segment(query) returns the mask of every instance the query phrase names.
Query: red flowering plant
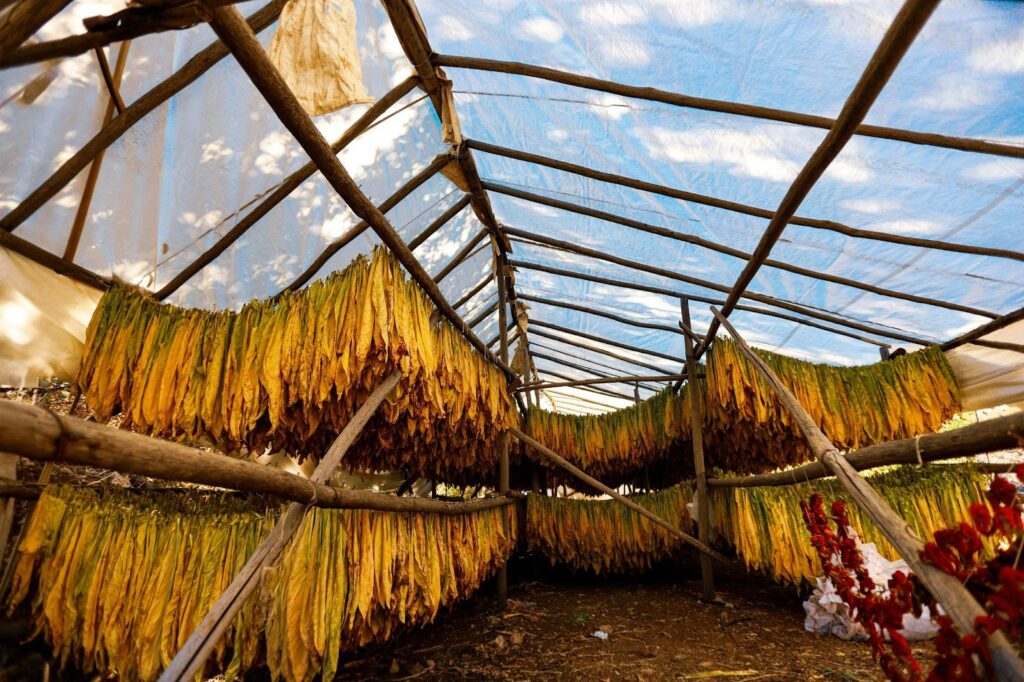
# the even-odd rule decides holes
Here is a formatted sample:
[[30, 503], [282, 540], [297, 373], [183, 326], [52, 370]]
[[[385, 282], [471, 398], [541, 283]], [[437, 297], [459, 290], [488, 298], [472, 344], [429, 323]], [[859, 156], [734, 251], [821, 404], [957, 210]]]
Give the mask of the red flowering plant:
[[[888, 582], [888, 595], [881, 594], [867, 572], [848, 519], [844, 502], [838, 499], [831, 505], [831, 520], [837, 527], [833, 530], [821, 496], [815, 493], [801, 505], [804, 519], [825, 572], [848, 607], [852, 619], [863, 627], [887, 678], [901, 681], [980, 680], [992, 678], [991, 658], [987, 642], [992, 633], [1003, 632], [1012, 637], [1019, 637], [1024, 627], [1024, 570], [1018, 568], [1024, 543], [1024, 523], [1015, 486], [1005, 478], [996, 475], [985, 495], [989, 504], [978, 502], [970, 506], [970, 520], [935, 532], [920, 557], [963, 583], [987, 612], [976, 619], [974, 631], [961, 635], [915, 576], [896, 571]], [[905, 638], [899, 633], [905, 613], [920, 615], [922, 605], [928, 605], [940, 629], [935, 640], [937, 658], [926, 679]], [[985, 538], [989, 538], [997, 548], [992, 558], [984, 559]], [[1024, 463], [1013, 470], [1018, 477], [1024, 479]], [[886, 635], [892, 644], [887, 649]]]

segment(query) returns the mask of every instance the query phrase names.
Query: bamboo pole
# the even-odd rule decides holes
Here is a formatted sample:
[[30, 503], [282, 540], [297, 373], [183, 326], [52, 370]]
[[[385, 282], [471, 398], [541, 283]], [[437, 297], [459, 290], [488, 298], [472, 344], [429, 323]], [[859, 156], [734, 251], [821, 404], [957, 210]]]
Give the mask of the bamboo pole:
[[[637, 99], [660, 102], [671, 105], [824, 129], [830, 129], [837, 121], [824, 117], [747, 104], [697, 97], [646, 87], [627, 85], [603, 79], [522, 63], [472, 57], [439, 54], [434, 56], [433, 62], [436, 66], [480, 70], [525, 76]], [[970, 152], [1024, 159], [1024, 148], [1002, 143], [923, 132], [912, 131], [874, 125], [858, 124], [855, 131], [857, 135]]]
[[[486, 189], [541, 205], [595, 218], [641, 231], [697, 246], [739, 259], [750, 262], [754, 256], [749, 253], [699, 237], [627, 218], [618, 215], [490, 182], [484, 182]], [[762, 265], [789, 272], [812, 279], [848, 287], [891, 298], [994, 319], [999, 317], [997, 313], [969, 306], [899, 291], [857, 280], [811, 269], [765, 257], [761, 260]], [[517, 234], [512, 230], [506, 230], [511, 234]]]
[[[873, 445], [846, 454], [845, 459], [854, 470], [862, 471], [879, 467], [902, 464], [919, 464], [964, 457], [1018, 447], [1024, 436], [1024, 411], [948, 431]], [[788, 485], [808, 482], [832, 475], [822, 462], [812, 462], [789, 470], [742, 477], [708, 479], [711, 487], [751, 487]], [[1011, 464], [974, 462], [988, 472], [1006, 472]]]
[[[710, 501], [708, 494], [703, 445], [703, 417], [704, 413], [703, 392], [692, 378], [689, 381], [689, 390], [691, 421], [691, 437], [697, 496], [697, 519], [698, 537], [702, 542], [709, 543], [711, 534]], [[714, 584], [713, 568], [708, 557], [701, 554], [702, 597], [704, 601], [713, 602], [716, 598]], [[694, 342], [688, 335], [684, 335], [684, 349], [686, 373], [691, 377], [697, 377], [697, 364], [694, 352]], [[681, 324], [688, 329], [691, 325], [689, 299], [680, 297]]]
[[[881, 92], [915, 38], [938, 4], [938, 0], [906, 0], [890, 26], [828, 133], [794, 180], [780, 203], [746, 265], [731, 288], [721, 311], [723, 317], [727, 318], [766, 259], [788, 223], [817, 182], [853, 136], [877, 97]], [[694, 352], [698, 358], [707, 350], [719, 327], [717, 316], [711, 323], [704, 340]]]
[[[91, 204], [105, 152], [103, 149], [91, 163], [79, 204], [69, 235], [63, 257], [66, 261], [73, 261], [79, 244]], [[102, 124], [105, 128], [112, 119], [116, 110], [119, 116], [125, 108], [118, 92], [126, 64], [131, 42], [123, 42], [118, 53], [114, 73], [110, 74], [106, 58], [101, 51], [97, 52], [101, 57], [100, 63], [110, 96], [104, 115]]]
[[729, 563], [725, 557], [705, 543], [682, 531], [673, 525], [589, 475], [553, 451], [532, 438], [515, 427], [511, 427], [509, 431], [525, 444], [548, 460], [571, 474], [588, 485], [609, 496], [645, 518], [663, 528], [675, 537], [698, 549], [701, 553], [723, 563]]
[[[102, 151], [118, 139], [142, 118], [199, 78], [228, 54], [228, 50], [221, 41], [215, 41], [194, 56], [172, 75], [141, 96], [120, 115], [116, 117], [29, 195], [14, 209], [0, 219], [0, 230], [10, 232], [14, 230], [50, 199], [58, 193], [70, 182]], [[266, 6], [249, 16], [248, 23], [258, 33], [275, 22], [287, 0], [272, 0]]]
[[[58, 462], [99, 468], [175, 482], [188, 482], [274, 496], [285, 500], [327, 508], [372, 509], [386, 511], [458, 514], [473, 511], [478, 508], [447, 505], [414, 498], [397, 498], [386, 494], [327, 486], [284, 471], [213, 452], [202, 451], [184, 445], [98, 424], [74, 417], [57, 415], [42, 408], [12, 401], [0, 401], [0, 449], [40, 462]], [[501, 506], [505, 502], [492, 498], [483, 508]]]
[[[640, 190], [679, 200], [708, 206], [755, 217], [770, 219], [774, 215], [771, 210], [687, 191], [602, 171], [524, 151], [517, 150], [467, 138], [466, 146], [482, 152], [539, 165], [608, 183]], [[929, 239], [866, 230], [831, 221], [793, 215], [790, 224], [835, 232], [851, 237], [944, 251], [1002, 258], [1024, 261], [1024, 253], [1005, 249], [961, 244]]]
[[[635, 270], [657, 275], [692, 285], [724, 293], [730, 292], [728, 286], [695, 277], [684, 275], [673, 270], [656, 267], [564, 241], [529, 233], [506, 226], [506, 231], [510, 234], [528, 234], [530, 240], [548, 246], [599, 259]], [[898, 331], [878, 327], [836, 316], [791, 301], [753, 292], [745, 291], [741, 298], [777, 307], [821, 320], [915, 344], [928, 345], [930, 341]], [[518, 267], [526, 266], [539, 270], [544, 267], [518, 261], [510, 261]], [[696, 296], [684, 293], [696, 301]], [[632, 285], [632, 288], [639, 288], [644, 285]]]
[[580, 379], [557, 382], [545, 382], [525, 384], [515, 387], [514, 391], [519, 392], [537, 389], [540, 390], [559, 387], [589, 386], [598, 384], [615, 383], [623, 383], [630, 384], [636, 381], [660, 381], [667, 382], [685, 379], [688, 375], [681, 373], [675, 374], [653, 375], [634, 376], [630, 375], [607, 377], [600, 377], [589, 379]]
[[[207, 265], [217, 258], [254, 225], [317, 171], [316, 163], [308, 162], [286, 178], [267, 196], [263, 199], [207, 250], [153, 295], [156, 300], [164, 300]], [[414, 75], [398, 84], [365, 111], [338, 139], [330, 148], [337, 154], [375, 123], [377, 119], [413, 89], [418, 81]], [[397, 191], [396, 195], [406, 189], [411, 193], [419, 184], [408, 186], [415, 181], [424, 182], [431, 176], [423, 177], [418, 173], [405, 185]], [[432, 168], [443, 157], [439, 157], [427, 167]], [[366, 223], [360, 223], [364, 229]], [[308, 277], [315, 274], [315, 269]]]
[[[287, 291], [296, 291], [309, 282], [332, 257], [369, 228], [368, 224], [365, 220], [360, 222], [325, 247], [306, 269], [282, 290], [278, 295], [282, 294]], [[427, 166], [409, 180], [384, 201], [379, 208], [382, 214], [388, 212], [439, 172], [447, 162], [445, 155], [439, 155]]]
[[512, 372], [465, 324], [384, 215], [366, 196], [344, 168], [325, 139], [274, 66], [254, 33], [234, 6], [221, 7], [208, 7], [211, 27], [235, 56], [243, 69], [285, 126], [290, 131], [337, 193], [361, 219], [365, 220], [423, 290], [436, 307], [487, 360], [501, 369], [511, 381]]
[[[264, 571], [275, 564], [304, 519], [308, 505], [292, 502], [285, 510], [266, 539], [260, 545], [196, 627], [159, 678], [165, 681], [188, 680], [200, 673], [210, 655], [245, 602], [257, 587]], [[334, 441], [309, 478], [312, 483], [326, 483], [376, 410], [402, 379], [401, 371], [396, 371], [386, 377], [370, 395]]]
[[[773, 370], [749, 347], [723, 314], [713, 307], [712, 312], [728, 332], [747, 358], [758, 370], [790, 413], [811, 449], [821, 463], [837, 480], [887, 538], [917, 577], [940, 604], [962, 634], [973, 633], [976, 619], [986, 613], [960, 581], [921, 559], [925, 545], [887, 503], [839, 452]], [[1003, 633], [994, 633], [988, 641], [997, 675], [1002, 680], [1024, 680], [1024, 666]]]

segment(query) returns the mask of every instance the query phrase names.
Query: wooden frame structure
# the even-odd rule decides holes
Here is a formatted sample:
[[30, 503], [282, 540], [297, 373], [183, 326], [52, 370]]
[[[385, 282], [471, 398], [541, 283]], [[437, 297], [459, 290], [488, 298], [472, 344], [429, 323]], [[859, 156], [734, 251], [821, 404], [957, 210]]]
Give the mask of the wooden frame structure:
[[[11, 233], [88, 166], [98, 171], [104, 150], [151, 111], [189, 85], [231, 53], [311, 159], [153, 297], [163, 300], [218, 256], [316, 170], [363, 221], [327, 247], [285, 291], [303, 287], [333, 255], [368, 228], [373, 230], [435, 305], [477, 351], [506, 374], [513, 393], [620, 382], [669, 381], [698, 377], [697, 363], [723, 325], [788, 407], [820, 462], [783, 475], [752, 477], [734, 485], [778, 485], [831, 472], [887, 535], [962, 630], [969, 630], [981, 610], [962, 586], [917, 558], [921, 545], [855, 470], [878, 460], [878, 452], [841, 457], [775, 375], [749, 349], [727, 319], [733, 310], [750, 310], [887, 347], [887, 342], [854, 334], [849, 329], [910, 344], [930, 342], [904, 332], [841, 317], [747, 290], [761, 266], [767, 266], [897, 299], [989, 318], [989, 323], [946, 344], [975, 343], [984, 334], [1024, 317], [1024, 310], [1005, 315], [860, 282], [769, 259], [772, 248], [790, 223], [866, 239], [1021, 261], [1020, 252], [882, 234], [796, 215], [801, 203], [850, 139], [859, 135], [1011, 158], [1024, 158], [1024, 148], [1007, 144], [862, 124], [866, 114], [937, 5], [939, 0], [906, 0], [836, 119], [631, 86], [530, 65], [436, 54], [412, 0], [382, 0], [404, 52], [417, 70], [360, 117], [333, 145], [326, 141], [268, 58], [255, 35], [275, 21], [286, 2], [274, 0], [246, 20], [230, 2], [203, 0], [201, 19], [207, 19], [219, 38], [161, 83], [126, 107], [119, 99], [117, 82], [128, 47], [124, 45], [113, 73], [101, 58], [99, 62], [112, 99], [103, 128], [10, 212], [0, 218], [0, 244], [66, 275], [102, 289], [109, 282], [73, 263], [82, 225], [73, 226], [64, 257], [50, 254]], [[464, 138], [442, 67], [481, 69], [531, 77], [674, 105], [818, 128], [829, 131], [773, 212]], [[509, 433], [499, 441], [499, 498], [450, 508], [443, 503], [332, 489], [319, 469], [312, 482], [235, 460], [203, 454], [202, 472], [197, 471], [187, 447], [96, 427], [29, 408], [0, 406], [11, 428], [0, 431], [0, 448], [28, 456], [101, 466], [175, 480], [188, 480], [279, 495], [299, 504], [253, 565], [273, 561], [275, 545], [308, 504], [449, 513], [509, 504]], [[509, 366], [509, 308], [521, 300], [558, 306], [637, 326], [684, 336], [686, 374], [611, 376], [553, 382], [514, 374]], [[756, 248], [750, 254], [700, 238], [480, 179], [472, 150], [504, 156], [602, 181], [770, 220]], [[655, 267], [499, 223], [492, 209], [488, 191], [584, 215], [739, 258], [747, 263], [731, 287]], [[437, 113], [452, 154], [437, 158], [379, 206], [371, 202], [336, 158], [339, 152], [416, 86], [424, 90]], [[651, 324], [565, 302], [518, 295], [512, 277], [515, 266], [676, 297], [682, 304], [680, 327]], [[192, 15], [172, 16], [177, 4], [153, 5], [161, 16], [151, 24], [135, 21], [45, 45], [23, 46], [24, 40], [67, 4], [67, 0], [20, 0], [0, 34], [0, 67], [86, 50], [154, 32], [191, 25]], [[704, 597], [714, 598], [710, 559], [723, 557], [708, 546], [707, 487], [734, 484], [706, 479], [697, 410], [693, 410], [698, 497], [698, 538], [686, 534], [589, 476], [518, 429], [510, 430], [527, 448], [634, 510], [701, 551]], [[509, 259], [513, 237], [524, 242], [600, 260], [725, 294], [723, 301]], [[411, 242], [405, 244], [385, 214], [451, 161], [456, 162], [471, 189]], [[428, 275], [413, 250], [468, 206], [484, 227], [435, 277]], [[492, 252], [492, 273], [452, 305], [436, 285], [472, 254], [485, 237]], [[492, 279], [496, 285], [499, 334], [487, 345], [471, 329], [493, 310], [466, 322], [456, 310], [484, 290]], [[679, 358], [531, 319], [534, 334], [599, 352], [567, 335], [678, 364]], [[1024, 679], [1024, 667], [1000, 634], [992, 640], [997, 668], [1009, 679]], [[689, 316], [689, 299], [721, 306], [698, 344]], [[905, 461], [906, 443], [875, 446], [890, 461]], [[207, 645], [193, 642], [194, 660], [172, 669], [187, 677]], [[370, 414], [398, 378], [390, 376], [368, 404]], [[603, 349], [605, 355], [643, 367], [639, 361]], [[936, 460], [957, 447], [935, 444]], [[217, 624], [206, 624], [202, 639], [215, 638]], [[245, 578], [227, 604], [244, 598]], [[351, 424], [356, 434], [365, 422], [361, 410]], [[331, 470], [345, 450], [342, 444], [324, 471]], [[504, 568], [498, 579], [499, 601], [504, 600]], [[994, 441], [979, 430], [971, 444]], [[745, 299], [772, 307], [756, 308], [740, 304]], [[354, 438], [347, 428], [338, 441]]]

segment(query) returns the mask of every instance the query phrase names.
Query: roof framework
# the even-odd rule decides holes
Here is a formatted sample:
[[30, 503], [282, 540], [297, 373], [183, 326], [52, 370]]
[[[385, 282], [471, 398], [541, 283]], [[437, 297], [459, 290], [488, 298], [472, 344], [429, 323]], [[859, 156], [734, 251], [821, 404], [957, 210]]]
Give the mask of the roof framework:
[[[332, 145], [324, 141], [307, 115], [291, 106], [292, 95], [258, 48], [253, 34], [275, 23], [284, 0], [274, 0], [242, 22], [228, 3], [208, 2], [204, 11], [170, 0], [87, 22], [88, 32], [75, 36], [23, 46], [24, 40], [67, 3], [48, 0], [22, 0], [18, 7], [34, 9], [33, 19], [0, 30], [0, 68], [68, 56], [157, 32], [186, 28], [209, 18], [220, 37], [151, 90], [124, 107], [116, 83], [122, 61], [112, 74], [100, 49], [100, 66], [112, 101], [102, 129], [0, 221], [0, 244], [93, 287], [105, 287], [108, 280], [73, 263], [82, 225], [73, 225], [64, 257], [57, 256], [12, 233], [88, 166], [97, 172], [104, 151], [142, 119], [232, 53], [312, 159], [252, 207], [219, 240], [153, 294], [159, 301], [168, 297], [217, 258], [317, 171], [321, 171], [362, 221], [333, 241], [282, 292], [304, 287], [338, 252], [370, 228], [376, 232], [425, 290], [440, 310], [489, 360], [509, 371], [503, 360], [489, 349], [494, 342], [510, 343], [502, 333], [485, 345], [472, 330], [498, 314], [498, 329], [512, 328], [517, 301], [572, 310], [627, 326], [682, 336], [680, 327], [646, 322], [561, 298], [521, 293], [510, 275], [516, 268], [665, 296], [721, 306], [724, 318], [735, 310], [788, 321], [883, 348], [894, 342], [925, 344], [940, 341], [748, 290], [763, 266], [905, 302], [968, 314], [990, 322], [942, 345], [946, 348], [969, 342], [1020, 351], [1015, 344], [978, 340], [982, 334], [1023, 318], [1021, 310], [1006, 314], [872, 283], [768, 257], [788, 224], [841, 234], [849, 238], [1015, 262], [1024, 261], [1021, 251], [868, 230], [829, 220], [796, 215], [801, 203], [850, 140], [859, 136], [1014, 159], [1024, 158], [1024, 147], [996, 141], [865, 124], [864, 119], [936, 3], [910, 1], [896, 19], [836, 118], [636, 86], [524, 63], [436, 53], [413, 0], [384, 0], [383, 4], [403, 50], [416, 70], [365, 111]], [[463, 137], [452, 89], [442, 67], [503, 73], [673, 106], [829, 131], [775, 210], [638, 179], [539, 154]], [[683, 231], [679, 231], [482, 178], [475, 164], [474, 151], [664, 197], [769, 220], [756, 249], [748, 252]], [[493, 192], [559, 211], [581, 215], [733, 257], [746, 264], [730, 286], [510, 226], [498, 220], [489, 197]], [[396, 104], [417, 87], [423, 90], [440, 119], [450, 154], [438, 156], [379, 205], [369, 202], [337, 160], [338, 153], [389, 114]], [[469, 189], [406, 244], [384, 215], [452, 163], [457, 165]], [[513, 242], [607, 263], [723, 294], [723, 299], [510, 258]], [[412, 252], [468, 207], [484, 227], [436, 275], [429, 276]], [[451, 305], [436, 286], [461, 265], [489, 248], [495, 270]], [[566, 333], [636, 354], [680, 362], [682, 358], [539, 321], [531, 321], [537, 335], [553, 337], [545, 328], [560, 331], [559, 340], [568, 343]], [[466, 321], [456, 310], [484, 291], [492, 280], [499, 282], [497, 299]], [[704, 330], [697, 357], [707, 350], [719, 327], [715, 317]], [[741, 304], [746, 298], [765, 307]]]

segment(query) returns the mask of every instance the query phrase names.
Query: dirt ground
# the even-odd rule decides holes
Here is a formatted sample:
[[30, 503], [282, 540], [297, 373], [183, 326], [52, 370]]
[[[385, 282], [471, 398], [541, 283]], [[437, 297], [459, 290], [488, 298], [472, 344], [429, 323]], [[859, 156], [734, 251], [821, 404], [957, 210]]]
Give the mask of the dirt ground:
[[[738, 571], [719, 578], [718, 596], [726, 605], [702, 604], [697, 598], [699, 584], [697, 580], [603, 581], [567, 577], [523, 582], [510, 586], [508, 608], [503, 614], [495, 606], [493, 591], [486, 588], [424, 629], [400, 634], [387, 644], [348, 656], [336, 680], [702, 680], [866, 680], [883, 679], [867, 644], [811, 634], [803, 629], [802, 599], [795, 592]], [[592, 635], [598, 629], [609, 633], [606, 641]], [[927, 659], [923, 648], [917, 651], [923, 665]]]

